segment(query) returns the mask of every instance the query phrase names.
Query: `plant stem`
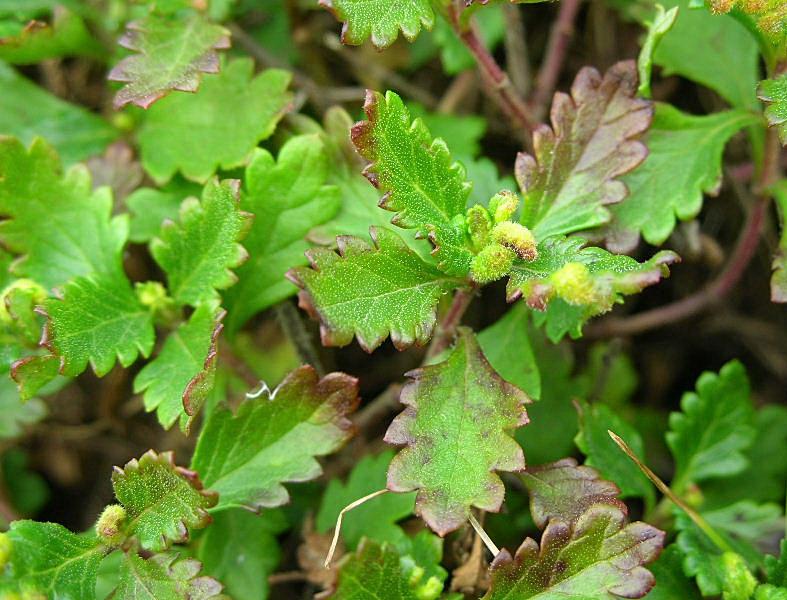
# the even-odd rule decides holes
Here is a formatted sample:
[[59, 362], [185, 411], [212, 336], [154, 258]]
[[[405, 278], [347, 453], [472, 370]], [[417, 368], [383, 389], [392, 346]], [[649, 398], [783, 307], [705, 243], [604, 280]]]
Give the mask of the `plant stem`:
[[437, 327], [437, 330], [429, 347], [423, 362], [424, 364], [428, 363], [448, 347], [454, 339], [457, 329], [465, 312], [472, 301], [475, 293], [475, 289], [466, 290], [464, 289], [459, 289], [454, 296], [452, 303], [447, 313]]
[[[523, 129], [525, 134], [529, 134], [535, 128], [536, 122], [532, 117], [526, 104], [515, 89], [506, 73], [498, 64], [495, 59], [486, 47], [471, 24], [467, 26], [462, 25], [460, 17], [461, 9], [452, 3], [448, 8], [448, 20], [455, 32], [473, 56], [486, 84], [485, 89], [488, 95], [495, 100], [506, 115], [510, 118], [517, 129]], [[530, 139], [530, 135], [524, 135], [526, 142]]]
[[522, 18], [520, 5], [506, 4], [503, 8], [506, 20], [505, 41], [507, 64], [514, 87], [522, 97], [526, 97], [530, 90], [532, 76], [526, 40], [526, 29]]
[[749, 213], [734, 250], [727, 265], [717, 278], [701, 290], [679, 301], [623, 319], [607, 319], [587, 331], [590, 338], [636, 335], [664, 325], [680, 321], [696, 314], [715, 304], [722, 299], [735, 287], [753, 258], [763, 230], [770, 197], [767, 190], [779, 177], [781, 148], [776, 132], [770, 128], [767, 133], [763, 163], [757, 189], [759, 197]]
[[550, 99], [557, 85], [574, 31], [574, 25], [579, 9], [581, 0], [561, 0], [558, 16], [551, 29], [545, 56], [536, 80], [536, 84], [530, 104], [532, 108], [536, 119], [543, 119]]
[[285, 334], [295, 348], [300, 360], [304, 363], [312, 365], [320, 377], [325, 375], [326, 371], [312, 338], [305, 326], [298, 310], [292, 302], [286, 300], [276, 306], [274, 310], [278, 321]]
[[483, 542], [494, 558], [498, 555], [500, 551], [480, 524], [471, 512], [469, 515], [469, 522], [479, 537]]

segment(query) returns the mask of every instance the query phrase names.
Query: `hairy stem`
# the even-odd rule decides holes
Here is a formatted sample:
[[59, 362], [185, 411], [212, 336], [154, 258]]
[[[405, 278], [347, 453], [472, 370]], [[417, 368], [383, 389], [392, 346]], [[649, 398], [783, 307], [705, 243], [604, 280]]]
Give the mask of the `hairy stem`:
[[452, 303], [448, 311], [440, 323], [424, 358], [424, 364], [429, 363], [433, 358], [437, 356], [449, 346], [455, 337], [457, 327], [458, 327], [464, 314], [472, 301], [475, 293], [475, 289], [459, 289], [454, 296]]
[[545, 56], [538, 74], [531, 102], [535, 117], [540, 120], [544, 117], [550, 99], [556, 88], [559, 77], [562, 70], [570, 43], [574, 33], [574, 25], [579, 9], [581, 0], [562, 0], [557, 18], [551, 29]]
[[285, 301], [277, 305], [274, 310], [278, 321], [288, 339], [294, 346], [301, 361], [314, 367], [320, 377], [325, 375], [326, 371], [312, 337], [307, 330], [300, 313], [293, 303], [289, 301]]
[[[448, 20], [458, 36], [473, 56], [484, 80], [486, 92], [500, 107], [513, 123], [516, 128], [525, 134], [529, 134], [534, 129], [536, 122], [532, 117], [526, 104], [514, 87], [510, 79], [486, 47], [476, 31], [471, 24], [463, 25], [461, 21], [461, 9], [452, 3], [448, 8]], [[529, 145], [530, 135], [524, 135], [525, 142]]]

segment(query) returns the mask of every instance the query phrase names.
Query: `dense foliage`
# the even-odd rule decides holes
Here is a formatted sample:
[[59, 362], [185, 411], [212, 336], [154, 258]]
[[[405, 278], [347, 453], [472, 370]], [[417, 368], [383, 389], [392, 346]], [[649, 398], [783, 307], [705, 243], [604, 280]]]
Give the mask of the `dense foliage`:
[[787, 4], [782, 0], [575, 0], [76, 0], [0, 0], [0, 526], [0, 599], [141, 599], [522, 600], [526, 599], [787, 600], [787, 547], [784, 509], [787, 484], [787, 316], [787, 178]]

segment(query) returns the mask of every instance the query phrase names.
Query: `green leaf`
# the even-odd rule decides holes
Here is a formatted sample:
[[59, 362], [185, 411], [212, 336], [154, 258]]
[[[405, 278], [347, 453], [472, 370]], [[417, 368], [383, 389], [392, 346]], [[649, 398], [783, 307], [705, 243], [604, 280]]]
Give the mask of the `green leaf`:
[[16, 382], [20, 399], [24, 402], [29, 402], [39, 391], [56, 378], [60, 370], [60, 360], [52, 354], [35, 354], [16, 361], [12, 364], [10, 374], [12, 379]]
[[10, 250], [21, 255], [11, 268], [14, 274], [32, 279], [48, 288], [60, 285], [76, 276], [96, 273], [104, 276], [117, 274], [121, 268], [121, 252], [128, 235], [128, 222], [125, 216], [112, 217], [112, 196], [106, 187], [92, 192], [90, 175], [84, 166], [75, 166], [64, 174], [57, 153], [44, 141], [38, 137], [27, 150], [17, 139], [0, 137], [0, 215], [8, 218], [0, 224], [0, 239]]
[[647, 98], [651, 98], [651, 79], [654, 51], [666, 34], [673, 27], [678, 13], [678, 7], [674, 7], [667, 11], [659, 4], [655, 4], [656, 13], [648, 25], [647, 35], [640, 51], [637, 62], [639, 81], [638, 95]]
[[489, 159], [484, 156], [476, 160], [466, 160], [465, 164], [468, 180], [473, 181], [473, 188], [468, 201], [468, 205], [480, 204], [487, 206], [490, 199], [498, 192], [505, 189], [511, 190], [515, 189], [516, 183], [514, 179], [510, 175], [501, 176], [496, 165]]
[[744, 366], [735, 360], [723, 366], [718, 375], [707, 371], [698, 378], [695, 392], [685, 392], [681, 401], [681, 411], [670, 414], [670, 430], [665, 436], [677, 465], [671, 486], [677, 494], [683, 494], [692, 483], [698, 483], [708, 479], [727, 477], [741, 472], [748, 465], [744, 453], [753, 443], [756, 433], [753, 424], [754, 412], [750, 397], [749, 383]]
[[344, 44], [359, 45], [370, 38], [373, 45], [379, 49], [389, 46], [397, 39], [400, 30], [409, 41], [415, 40], [423, 27], [430, 29], [434, 26], [435, 16], [430, 0], [413, 0], [406, 2], [390, 2], [390, 0], [320, 0], [320, 4], [331, 11], [343, 24], [341, 37]]
[[116, 131], [101, 118], [82, 108], [68, 103], [50, 94], [20, 75], [4, 63], [0, 61], [0, 86], [3, 90], [0, 100], [0, 134], [18, 137], [25, 144], [30, 144], [36, 136], [41, 136], [56, 148], [65, 163], [69, 165], [102, 152], [107, 145], [117, 137]]
[[542, 311], [548, 308], [547, 319], [560, 318], [560, 313], [552, 309], [561, 300], [565, 306], [573, 310], [569, 315], [569, 322], [560, 330], [559, 340], [565, 330], [578, 335], [585, 320], [608, 311], [617, 303], [621, 303], [624, 296], [636, 293], [670, 275], [668, 265], [680, 259], [671, 251], [660, 251], [646, 262], [640, 263], [628, 256], [616, 255], [598, 247], [583, 247], [586, 242], [581, 238], [556, 236], [547, 239], [538, 245], [538, 257], [531, 262], [517, 261], [512, 268], [506, 290], [509, 303], [521, 297], [529, 307]]
[[765, 561], [765, 566], [768, 583], [778, 586], [787, 588], [787, 539], [783, 539], [780, 543], [780, 555], [778, 559], [773, 556], [766, 556]]
[[123, 600], [189, 600], [194, 599], [205, 600], [227, 598], [221, 594], [222, 584], [208, 576], [200, 576], [201, 563], [191, 558], [178, 559], [177, 555], [171, 553], [154, 555], [148, 558], [143, 558], [133, 551], [125, 553], [119, 569], [119, 584], [112, 595], [112, 599]]
[[200, 540], [198, 558], [202, 561], [205, 573], [221, 581], [226, 587], [227, 594], [235, 600], [265, 600], [268, 596], [269, 586], [266, 578], [276, 569], [281, 557], [281, 551], [275, 535], [287, 529], [287, 524], [282, 514], [277, 511], [264, 511], [260, 516], [243, 509], [230, 509], [213, 515], [213, 521]]
[[159, 189], [143, 187], [134, 191], [124, 201], [131, 214], [129, 239], [133, 242], [140, 243], [145, 243], [150, 241], [159, 234], [162, 225], [166, 220], [174, 221], [178, 220], [179, 210], [183, 200], [188, 197], [199, 197], [202, 188], [196, 184], [177, 178]]
[[141, 20], [128, 23], [125, 35], [120, 38], [118, 44], [136, 53], [121, 60], [110, 72], [108, 78], [113, 81], [125, 82], [124, 86], [115, 96], [114, 104], [116, 109], [130, 103], [146, 108], [173, 90], [196, 92], [199, 88], [202, 73], [218, 73], [220, 66], [217, 50], [230, 47], [229, 32], [222, 27], [211, 23], [198, 13], [186, 18], [171, 17], [152, 14]]
[[224, 408], [217, 409], [200, 432], [191, 466], [200, 473], [206, 485], [221, 494], [217, 510], [232, 507], [262, 508], [280, 506], [290, 498], [282, 483], [307, 481], [321, 475], [321, 468], [315, 457], [328, 454], [339, 448], [351, 436], [351, 425], [347, 418], [357, 405], [357, 380], [342, 373], [331, 373], [320, 380], [312, 367], [305, 365], [292, 372], [271, 394], [245, 400], [235, 414]]
[[[617, 251], [629, 251], [635, 247], [640, 233], [649, 244], [660, 245], [668, 238], [676, 224], [676, 217], [686, 221], [697, 216], [702, 208], [703, 194], [717, 195], [722, 183], [722, 157], [727, 141], [743, 127], [757, 123], [757, 117], [751, 113], [739, 110], [721, 112], [703, 116], [688, 115], [667, 104], [657, 104], [654, 121], [647, 141], [650, 154], [641, 166], [623, 178], [630, 191], [628, 199], [610, 208], [614, 216], [610, 227], [611, 245]], [[663, 173], [669, 173], [670, 177], [663, 177]]]
[[525, 393], [501, 378], [488, 363], [469, 329], [461, 329], [455, 347], [443, 362], [406, 373], [411, 379], [402, 390], [400, 401], [407, 407], [391, 424], [385, 435], [385, 442], [405, 446], [392, 461], [388, 471], [388, 489], [397, 492], [417, 491], [415, 512], [437, 533], [443, 536], [461, 526], [467, 519], [473, 506], [492, 512], [498, 512], [503, 502], [504, 486], [495, 471], [519, 471], [524, 469], [524, 453], [510, 435], [513, 430], [528, 423], [525, 405], [529, 400]]
[[[783, 530], [784, 523], [779, 506], [772, 504], [758, 505], [750, 501], [743, 501], [719, 510], [703, 512], [702, 516], [716, 532], [726, 545], [743, 558], [751, 569], [757, 570], [763, 566], [763, 557], [758, 547], [768, 540], [774, 540]], [[677, 543], [684, 555], [683, 567], [686, 574], [695, 578], [698, 586], [704, 596], [712, 596], [721, 594], [726, 571], [722, 550], [707, 537], [693, 522], [689, 517], [680, 511], [676, 511], [675, 527], [678, 532]]]
[[754, 441], [745, 453], [747, 468], [737, 474], [703, 482], [702, 493], [705, 499], [703, 506], [711, 508], [719, 507], [741, 500], [747, 499], [759, 502], [781, 502], [784, 497], [787, 474], [787, 454], [781, 450], [787, 446], [787, 408], [779, 405], [766, 405], [756, 412], [754, 423], [757, 433]]
[[138, 136], [144, 169], [159, 183], [167, 182], [178, 170], [188, 179], [205, 183], [219, 168], [230, 169], [245, 165], [258, 143], [272, 134], [278, 122], [290, 106], [291, 95], [286, 91], [292, 75], [285, 71], [269, 69], [252, 78], [253, 62], [244, 58], [228, 62], [220, 74], [205, 80], [197, 93], [171, 95], [158, 102], [148, 110]]
[[237, 331], [250, 317], [295, 293], [297, 288], [284, 277], [287, 270], [308, 263], [303, 253], [311, 246], [304, 240], [310, 229], [327, 221], [335, 215], [339, 208], [340, 201], [338, 188], [326, 184], [330, 166], [324, 144], [318, 135], [305, 135], [292, 138], [281, 148], [277, 162], [266, 150], [258, 150], [246, 171], [240, 208], [254, 214], [255, 218], [244, 244], [250, 255], [249, 259], [237, 272], [239, 281], [226, 295], [226, 305], [229, 311], [228, 327], [231, 332]]
[[491, 566], [491, 587], [484, 600], [543, 598], [575, 598], [585, 600], [604, 600], [616, 598], [638, 598], [643, 596], [655, 585], [654, 576], [642, 566], [655, 560], [662, 548], [665, 533], [643, 522], [626, 524], [626, 512], [619, 507], [607, 504], [596, 504], [581, 515], [573, 527], [560, 520], [551, 520], [543, 533], [540, 546], [530, 538], [525, 539], [513, 558], [506, 549], [496, 557]]
[[393, 546], [385, 543], [381, 544], [365, 538], [356, 551], [341, 562], [336, 589], [325, 597], [332, 600], [375, 600], [384, 598], [386, 600], [436, 600], [442, 591], [442, 585], [436, 578], [423, 583], [419, 578], [416, 582], [405, 571], [402, 559]]
[[757, 89], [757, 96], [768, 105], [765, 111], [765, 115], [771, 127], [775, 127], [778, 131], [782, 143], [787, 145], [787, 74], [784, 74], [777, 78], [761, 81]]
[[135, 362], [140, 352], [145, 358], [152, 352], [155, 336], [151, 314], [138, 300], [125, 277], [120, 275], [113, 277], [77, 277], [66, 284], [62, 299], [50, 298], [44, 305], [49, 320], [46, 326], [44, 343], [54, 355], [61, 357], [60, 373], [67, 376], [75, 376], [83, 372], [89, 361], [97, 376], [106, 375], [114, 366], [118, 359], [124, 368]]
[[105, 54], [103, 47], [88, 30], [82, 18], [70, 11], [62, 8], [54, 11], [51, 25], [35, 20], [23, 27], [18, 34], [0, 39], [0, 60], [15, 64], [30, 65], [46, 60], [74, 56], [86, 56], [101, 60]]
[[156, 261], [166, 273], [170, 295], [178, 304], [196, 306], [202, 302], [216, 300], [218, 296], [216, 290], [230, 287], [238, 279], [230, 269], [239, 266], [248, 256], [246, 250], [237, 242], [245, 236], [250, 224], [251, 215], [240, 210], [238, 196], [239, 181], [235, 180], [218, 181], [214, 179], [204, 187], [201, 202], [191, 197], [181, 204], [179, 223], [165, 222], [158, 237], [151, 242], [151, 251]]
[[616, 498], [621, 492], [614, 483], [602, 479], [597, 471], [587, 466], [579, 466], [574, 458], [567, 458], [559, 461], [536, 467], [530, 467], [521, 477], [528, 491], [532, 518], [539, 529], [544, 529], [550, 520], [555, 519], [573, 525], [585, 511], [595, 504], [607, 504], [618, 507], [625, 512], [626, 506]]
[[36, 513], [47, 503], [51, 496], [49, 487], [42, 475], [30, 468], [28, 455], [24, 450], [17, 448], [12, 448], [3, 453], [1, 461], [2, 467], [2, 480], [12, 505], [19, 513], [26, 516]]
[[455, 221], [455, 217], [464, 213], [472, 185], [465, 180], [466, 174], [463, 166], [453, 160], [446, 144], [440, 139], [433, 139], [422, 119], [412, 120], [409, 112], [398, 95], [389, 91], [385, 96], [369, 90], [364, 107], [367, 119], [352, 128], [352, 138], [360, 154], [370, 162], [364, 172], [372, 183], [385, 193], [380, 203], [381, 207], [396, 213], [391, 222], [399, 227], [415, 229], [420, 236], [428, 236], [435, 247], [434, 255], [441, 269], [452, 275], [463, 276], [467, 274], [473, 257], [466, 232]]
[[[345, 546], [353, 551], [364, 536], [378, 543], [388, 542], [403, 552], [407, 549], [409, 540], [397, 522], [413, 513], [415, 493], [406, 494], [386, 494], [373, 499], [347, 513], [344, 517], [341, 532]], [[336, 479], [331, 479], [323, 495], [316, 521], [316, 530], [324, 534], [332, 529], [341, 510], [352, 502], [369, 494], [386, 487], [386, 472], [395, 452], [388, 450], [376, 456], [365, 455], [354, 467], [344, 485]]]
[[388, 229], [372, 227], [370, 231], [373, 245], [359, 238], [344, 236], [337, 238], [338, 253], [328, 249], [316, 248], [306, 253], [312, 266], [295, 268], [287, 274], [302, 290], [299, 295], [300, 305], [321, 322], [321, 336], [324, 346], [347, 346], [355, 335], [361, 347], [370, 352], [380, 345], [389, 335], [397, 348], [402, 349], [414, 344], [423, 345], [430, 339], [436, 320], [437, 305], [442, 296], [458, 286], [460, 282], [446, 276], [409, 249], [400, 236]]
[[134, 379], [134, 393], [144, 393], [144, 403], [147, 411], [156, 411], [159, 422], [168, 430], [179, 419], [183, 428], [188, 430], [194, 418], [199, 411], [213, 386], [216, 368], [218, 337], [223, 327], [221, 323], [226, 312], [210, 304], [202, 304], [194, 311], [189, 320], [169, 335], [157, 357], [143, 368]]
[[[541, 394], [541, 376], [529, 337], [529, 314], [524, 305], [518, 303], [509, 309], [504, 316], [478, 334], [478, 342], [484, 354], [491, 365], [503, 378], [521, 389], [533, 399], [539, 399]], [[511, 352], [511, 348], [516, 348], [516, 352]]]
[[655, 52], [654, 62], [662, 67], [664, 75], [677, 74], [715, 90], [734, 107], [758, 110], [755, 92], [758, 80], [759, 63], [757, 43], [744, 26], [728, 15], [713, 15], [704, 8], [689, 8], [690, 0], [659, 0], [666, 9], [679, 6], [679, 14], [674, 26], [663, 38]]
[[189, 529], [198, 529], [207, 526], [211, 520], [207, 510], [217, 504], [217, 493], [204, 489], [196, 473], [175, 465], [172, 452], [157, 453], [150, 449], [139, 460], [133, 459], [121, 469], [116, 467], [112, 475], [112, 483], [116, 497], [126, 510], [127, 518], [125, 529], [126, 534], [137, 538], [142, 549], [160, 553], [173, 543], [185, 542], [188, 538]]
[[6, 572], [4, 583], [9, 584], [19, 592], [66, 600], [80, 600], [93, 597], [98, 568], [106, 550], [94, 537], [76, 535], [59, 524], [24, 520], [12, 522], [7, 536], [11, 543], [10, 570]]
[[556, 93], [551, 112], [552, 127], [541, 125], [534, 132], [535, 157], [521, 152], [516, 159], [515, 173], [524, 198], [521, 220], [539, 240], [555, 235], [593, 228], [609, 221], [611, 216], [607, 206], [623, 200], [627, 194], [626, 186], [617, 178], [643, 163], [648, 149], [638, 140], [651, 124], [652, 103], [636, 97], [637, 83], [636, 64], [632, 61], [624, 61], [612, 66], [603, 76], [592, 67], [583, 68], [575, 78], [570, 94]]
[[588, 404], [583, 402], [578, 404], [580, 430], [575, 441], [577, 446], [587, 458], [584, 464], [597, 468], [604, 478], [612, 481], [619, 486], [621, 498], [634, 497], [644, 497], [647, 506], [652, 507], [656, 501], [652, 484], [630, 459], [622, 452], [608, 434], [610, 430], [622, 437], [640, 459], [645, 460], [644, 444], [640, 435], [635, 428], [623, 420], [605, 404]]
[[655, 577], [657, 584], [651, 592], [646, 596], [646, 600], [700, 600], [701, 596], [693, 582], [684, 574], [682, 566], [684, 556], [677, 544], [672, 544], [665, 548], [659, 557], [649, 568]]
[[[447, 19], [437, 19], [433, 34], [434, 41], [440, 48], [440, 57], [444, 72], [448, 75], [456, 75], [462, 72], [477, 67], [473, 56], [455, 32]], [[476, 12], [473, 24], [485, 47], [493, 51], [504, 38], [506, 26], [506, 18], [501, 5], [491, 5], [483, 10]], [[452, 145], [448, 144], [459, 154], [465, 154]]]
[[773, 274], [771, 278], [771, 300], [774, 302], [787, 303], [787, 180], [780, 180], [773, 188], [773, 195], [779, 212], [781, 227], [781, 232], [778, 249], [773, 261]]
[[[462, 157], [464, 163], [480, 154], [481, 150], [480, 142], [486, 132], [487, 124], [483, 117], [475, 115], [465, 115], [447, 114], [430, 112], [420, 104], [408, 101], [406, 107], [412, 119], [420, 118], [434, 138], [441, 138], [455, 155]], [[486, 201], [502, 188], [498, 187], [482, 200]], [[467, 178], [472, 182], [475, 188], [474, 179]]]

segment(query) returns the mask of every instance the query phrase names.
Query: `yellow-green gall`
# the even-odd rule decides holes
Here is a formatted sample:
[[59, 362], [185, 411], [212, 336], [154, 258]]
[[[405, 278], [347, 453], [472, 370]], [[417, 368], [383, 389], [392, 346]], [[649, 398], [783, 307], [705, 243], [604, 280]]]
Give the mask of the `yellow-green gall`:
[[591, 304], [597, 299], [595, 285], [585, 264], [574, 262], [569, 262], [550, 276], [550, 282], [556, 295], [568, 303], [575, 305], [586, 305]]
[[423, 567], [417, 565], [413, 565], [409, 575], [408, 582], [411, 587], [417, 586], [419, 584], [425, 573], [425, 571]]
[[415, 589], [415, 595], [420, 600], [435, 600], [441, 596], [443, 591], [444, 585], [436, 576], [431, 576], [426, 582]]
[[126, 511], [121, 505], [113, 504], [106, 507], [99, 518], [95, 527], [98, 537], [104, 541], [111, 544], [118, 544], [124, 537], [122, 531], [126, 518]]
[[166, 323], [170, 323], [178, 318], [176, 305], [173, 299], [169, 297], [166, 289], [160, 282], [152, 281], [148, 281], [135, 284], [135, 292], [137, 297], [141, 304], [149, 309], [155, 316], [159, 322]]
[[0, 533], [0, 570], [4, 569], [8, 563], [11, 555], [12, 546], [12, 542], [10, 538], [7, 533]]
[[722, 560], [724, 568], [724, 579], [722, 587], [723, 591], [723, 600], [749, 600], [758, 586], [758, 582], [749, 569], [743, 558], [738, 554], [734, 552], [725, 552], [722, 556]]
[[515, 213], [519, 205], [519, 197], [511, 191], [506, 190], [502, 190], [492, 197], [489, 203], [489, 211], [493, 216], [495, 222], [498, 223], [509, 220]]
[[531, 261], [536, 259], [538, 255], [535, 238], [530, 230], [521, 224], [509, 221], [496, 224], [492, 232], [492, 239], [496, 242], [514, 251], [522, 260]]
[[489, 243], [490, 235], [492, 228], [492, 219], [487, 208], [477, 204], [467, 210], [466, 219], [466, 225], [468, 233], [470, 237], [473, 251], [478, 252]]
[[510, 249], [498, 243], [493, 242], [482, 249], [474, 258], [471, 264], [471, 276], [474, 281], [480, 284], [485, 284], [499, 279], [509, 272], [517, 255]]

